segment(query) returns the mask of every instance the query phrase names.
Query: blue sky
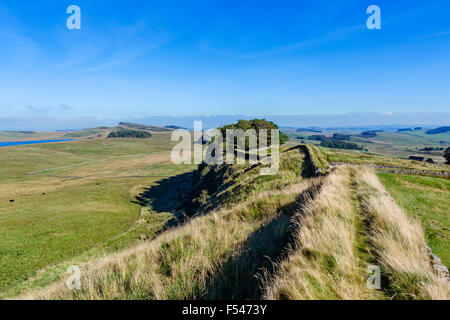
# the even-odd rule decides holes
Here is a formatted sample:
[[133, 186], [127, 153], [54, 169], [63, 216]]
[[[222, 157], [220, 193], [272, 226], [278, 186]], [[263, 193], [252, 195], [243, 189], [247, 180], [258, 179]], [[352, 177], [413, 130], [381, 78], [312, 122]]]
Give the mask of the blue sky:
[[[5, 0], [0, 3], [0, 117], [90, 117], [123, 119], [166, 115], [171, 116], [231, 114], [244, 115], [334, 114], [376, 112], [383, 114], [417, 112], [449, 113], [450, 97], [450, 2], [445, 0], [435, 1], [357, 1], [353, 0], [327, 1], [179, 1], [166, 1], [39, 0]], [[66, 29], [66, 8], [72, 4], [80, 5], [82, 15], [82, 30]], [[381, 7], [382, 30], [367, 30], [367, 7], [373, 3]]]

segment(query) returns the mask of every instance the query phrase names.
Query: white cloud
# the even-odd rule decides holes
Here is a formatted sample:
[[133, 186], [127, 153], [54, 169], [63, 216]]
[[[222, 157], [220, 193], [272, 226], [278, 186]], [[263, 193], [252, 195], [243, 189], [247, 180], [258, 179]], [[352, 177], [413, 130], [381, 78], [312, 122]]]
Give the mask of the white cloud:
[[171, 39], [167, 32], [149, 28], [145, 22], [139, 21], [131, 25], [125, 26], [118, 26], [111, 23], [97, 28], [90, 27], [85, 27], [80, 30], [74, 31], [70, 31], [62, 27], [60, 27], [55, 31], [59, 40], [66, 52], [66, 60], [57, 67], [62, 68], [67, 68], [75, 65], [83, 71], [93, 71], [104, 70], [116, 66], [128, 63], [170, 42]]

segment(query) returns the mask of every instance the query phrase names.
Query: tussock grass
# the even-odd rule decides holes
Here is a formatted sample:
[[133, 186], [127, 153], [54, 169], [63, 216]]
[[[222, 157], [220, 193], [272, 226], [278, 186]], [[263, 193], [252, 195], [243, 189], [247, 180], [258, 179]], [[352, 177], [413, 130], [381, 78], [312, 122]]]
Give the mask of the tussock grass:
[[313, 200], [308, 201], [302, 211], [298, 213], [298, 232], [295, 239], [295, 245], [287, 259], [279, 264], [276, 275], [269, 280], [265, 289], [265, 299], [292, 299], [296, 300], [315, 299], [368, 299], [373, 298], [375, 294], [367, 289], [365, 283], [365, 271], [362, 266], [355, 247], [356, 235], [356, 214], [352, 201], [350, 182], [350, 168], [340, 168], [327, 177], [319, 195]]
[[[154, 240], [112, 256], [103, 259], [82, 269], [82, 290], [68, 290], [63, 282], [40, 291], [33, 292], [20, 298], [31, 299], [199, 299], [205, 294], [208, 280], [216, 271], [218, 267], [234, 253], [238, 252], [250, 234], [267, 223], [278, 214], [278, 208], [295, 200], [296, 192], [306, 187], [307, 183], [291, 187], [287, 192], [274, 193], [271, 197], [262, 196], [230, 209], [217, 210], [208, 215], [199, 217], [179, 228], [171, 230]], [[257, 202], [261, 218], [255, 219], [253, 208]], [[272, 238], [268, 237], [264, 240], [270, 242]]]
[[425, 243], [424, 233], [419, 222], [411, 218], [401, 209], [387, 192], [373, 171], [368, 169], [360, 169], [357, 173], [357, 188], [365, 213], [370, 221], [370, 237], [377, 257], [381, 267], [388, 277], [390, 285], [387, 291], [392, 291], [394, 298], [407, 299], [449, 299], [449, 286], [443, 277], [434, 273], [431, 268], [429, 260], [424, 249]]
[[[218, 207], [193, 218], [185, 224], [162, 234], [157, 238], [114, 255], [82, 265], [82, 290], [68, 290], [62, 281], [44, 289], [31, 292], [21, 297], [27, 299], [192, 299], [229, 297], [231, 273], [240, 270], [252, 270], [244, 275], [244, 280], [250, 282], [256, 275], [265, 254], [279, 253], [282, 249], [282, 241], [277, 242], [286, 233], [290, 220], [286, 217], [293, 213], [298, 205], [296, 201], [299, 194], [312, 185], [316, 180], [303, 181], [293, 170], [292, 163], [286, 163], [275, 178], [271, 179], [260, 178], [256, 175], [241, 176], [236, 184], [253, 185], [241, 202], [223, 203]], [[258, 258], [258, 262], [240, 258], [244, 256], [256, 241], [262, 250], [256, 250], [252, 256]], [[246, 289], [241, 291], [241, 298], [256, 294], [254, 282]], [[296, 152], [297, 162], [302, 163], [300, 155]], [[230, 188], [232, 193], [236, 187], [234, 183]], [[230, 261], [242, 261], [238, 264], [226, 262]], [[290, 157], [284, 157], [291, 162]], [[283, 180], [283, 185], [278, 184]]]
[[[327, 177], [320, 193], [313, 201], [309, 201], [298, 215], [298, 232], [296, 236], [294, 248], [290, 251], [288, 258], [278, 265], [275, 273], [267, 282], [265, 289], [265, 299], [386, 299], [388, 295], [395, 299], [449, 299], [448, 283], [443, 276], [433, 272], [425, 248], [424, 233], [420, 224], [401, 210], [386, 191], [372, 170], [364, 168], [352, 168], [340, 167]], [[366, 284], [367, 274], [365, 268], [369, 264], [379, 264], [387, 281], [381, 291], [367, 289]]]

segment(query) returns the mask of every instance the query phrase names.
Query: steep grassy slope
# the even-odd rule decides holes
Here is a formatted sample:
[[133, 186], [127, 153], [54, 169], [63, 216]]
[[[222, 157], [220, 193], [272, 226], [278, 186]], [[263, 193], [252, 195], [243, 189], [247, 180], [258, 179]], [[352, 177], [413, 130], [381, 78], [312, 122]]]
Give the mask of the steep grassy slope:
[[[287, 230], [291, 224], [290, 216], [298, 205], [297, 200], [304, 191], [310, 192], [312, 182], [302, 180], [303, 157], [299, 150], [293, 150], [281, 156], [281, 168], [277, 175], [269, 177], [260, 176], [257, 168], [242, 174], [240, 168], [232, 168], [230, 176], [224, 180], [212, 200], [212, 208], [204, 208], [201, 215], [191, 219], [183, 225], [162, 234], [156, 239], [98, 261], [87, 264], [82, 267], [82, 290], [68, 291], [63, 282], [43, 291], [33, 293], [28, 297], [37, 298], [93, 299], [190, 299], [213, 298], [256, 298], [261, 295], [257, 278], [262, 276], [260, 267], [270, 267], [271, 263], [267, 256], [275, 260], [281, 255], [289, 239]], [[231, 192], [236, 197], [224, 197]], [[208, 186], [208, 178], [203, 185]]]

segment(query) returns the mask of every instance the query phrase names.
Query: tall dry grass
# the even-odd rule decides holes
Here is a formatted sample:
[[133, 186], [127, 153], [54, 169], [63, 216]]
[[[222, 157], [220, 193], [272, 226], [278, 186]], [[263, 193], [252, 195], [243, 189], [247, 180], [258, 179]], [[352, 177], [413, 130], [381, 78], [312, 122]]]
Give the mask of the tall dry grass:
[[314, 200], [308, 202], [298, 217], [299, 230], [295, 240], [295, 247], [290, 253], [289, 257], [279, 265], [276, 275], [269, 280], [265, 289], [265, 299], [292, 299], [296, 300], [315, 299], [368, 299], [373, 298], [375, 293], [366, 288], [366, 274], [355, 247], [355, 243], [357, 239], [356, 214], [352, 198], [350, 168], [340, 168], [327, 177], [320, 193]]
[[434, 273], [431, 267], [425, 248], [425, 241], [424, 232], [419, 222], [411, 218], [401, 209], [387, 192], [373, 170], [360, 168], [357, 173], [357, 188], [364, 212], [369, 222], [370, 238], [376, 255], [382, 269], [388, 276], [390, 284], [390, 290], [394, 298], [413, 299], [449, 299], [449, 286], [447, 281], [441, 276]]
[[[282, 190], [261, 193], [250, 197], [246, 202], [236, 205], [230, 209], [218, 209], [207, 215], [198, 217], [178, 228], [168, 231], [156, 239], [98, 261], [82, 268], [81, 290], [69, 290], [63, 281], [46, 288], [32, 292], [18, 298], [25, 299], [184, 299], [198, 299], [215, 293], [207, 291], [215, 288], [208, 285], [220, 269], [222, 265], [234, 255], [239, 255], [250, 235], [257, 230], [268, 224], [280, 215], [280, 210], [290, 210], [290, 204], [295, 204], [296, 196], [309, 186], [310, 182], [300, 182]], [[280, 236], [267, 234], [264, 238], [265, 246], [270, 246], [273, 239]], [[273, 232], [281, 232], [276, 227]], [[219, 288], [224, 285], [215, 283]]]

